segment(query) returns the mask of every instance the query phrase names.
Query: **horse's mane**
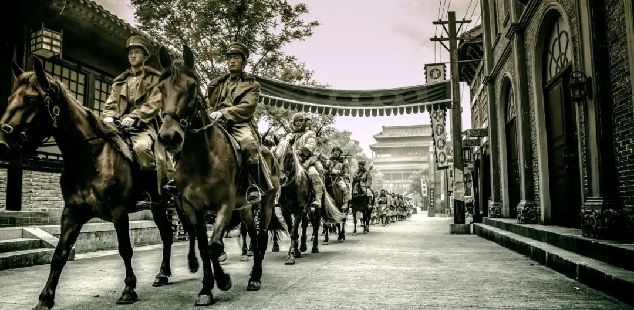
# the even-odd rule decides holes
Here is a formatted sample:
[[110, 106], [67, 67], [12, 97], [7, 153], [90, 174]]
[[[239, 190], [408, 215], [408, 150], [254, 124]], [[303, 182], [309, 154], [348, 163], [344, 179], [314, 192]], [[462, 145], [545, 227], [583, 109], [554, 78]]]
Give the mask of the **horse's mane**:
[[[70, 91], [64, 83], [46, 73], [49, 83], [53, 83], [59, 92], [58, 96], [63, 100], [65, 100], [69, 105], [83, 110], [86, 114], [86, 118], [88, 123], [98, 136], [102, 138], [107, 142], [112, 144], [117, 151], [125, 158], [132, 163], [134, 159], [132, 152], [127, 144], [119, 134], [118, 130], [106, 124], [95, 112], [84, 106], [72, 96]], [[17, 81], [15, 87], [28, 84], [43, 91], [42, 87], [39, 83], [35, 72], [31, 71], [24, 73]]]
[[276, 158], [283, 160], [287, 152], [290, 152], [291, 156], [293, 156], [294, 172], [294, 176], [295, 180], [300, 180], [303, 170], [303, 168], [300, 163], [296, 153], [292, 150], [292, 146], [290, 144], [288, 140], [282, 140], [275, 150], [275, 154]]

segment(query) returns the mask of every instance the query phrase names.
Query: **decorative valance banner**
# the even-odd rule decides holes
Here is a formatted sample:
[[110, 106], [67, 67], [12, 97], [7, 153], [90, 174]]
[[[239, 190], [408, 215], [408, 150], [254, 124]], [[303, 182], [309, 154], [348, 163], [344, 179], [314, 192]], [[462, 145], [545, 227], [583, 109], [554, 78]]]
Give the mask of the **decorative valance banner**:
[[260, 102], [267, 105], [298, 111], [345, 116], [386, 116], [404, 114], [430, 112], [436, 109], [450, 109], [451, 101], [450, 81], [443, 81], [436, 83], [391, 89], [375, 90], [338, 90], [296, 85], [256, 75], [256, 80], [261, 84]]
[[448, 156], [447, 152], [448, 150], [446, 130], [446, 109], [438, 109], [436, 110], [432, 110], [431, 115], [432, 132], [434, 147], [434, 153], [437, 165], [437, 169], [447, 169], [449, 165], [448, 160]]

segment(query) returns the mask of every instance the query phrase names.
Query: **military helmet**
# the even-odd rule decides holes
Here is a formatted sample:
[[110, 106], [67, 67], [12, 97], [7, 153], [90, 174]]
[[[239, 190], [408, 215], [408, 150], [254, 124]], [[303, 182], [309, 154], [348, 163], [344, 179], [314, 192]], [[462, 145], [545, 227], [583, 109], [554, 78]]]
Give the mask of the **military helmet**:
[[139, 47], [143, 49], [148, 57], [151, 55], [149, 48], [151, 46], [150, 42], [146, 39], [140, 36], [132, 35], [134, 36], [129, 37], [127, 41], [126, 42], [126, 48], [128, 49], [132, 47]]
[[293, 115], [293, 122], [300, 120], [304, 121], [308, 118], [303, 114], [305, 113], [299, 112], [298, 112]]
[[249, 53], [248, 49], [244, 44], [236, 42], [230, 43], [227, 49], [225, 55], [229, 56], [227, 55], [237, 54], [242, 56], [244, 60], [248, 59], [249, 55]]
[[335, 153], [333, 152], [338, 151], [341, 153], [343, 153], [342, 149], [338, 146], [334, 146], [331, 151], [331, 153]]
[[366, 162], [365, 160], [359, 160], [358, 163], [359, 166], [365, 166]]

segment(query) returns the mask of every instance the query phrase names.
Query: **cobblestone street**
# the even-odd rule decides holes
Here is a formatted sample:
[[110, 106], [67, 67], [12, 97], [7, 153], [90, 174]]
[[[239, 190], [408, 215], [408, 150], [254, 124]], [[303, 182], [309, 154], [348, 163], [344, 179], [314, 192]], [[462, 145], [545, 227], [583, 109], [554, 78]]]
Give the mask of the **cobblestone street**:
[[[372, 226], [370, 235], [350, 235], [344, 244], [321, 245], [319, 254], [307, 254], [293, 266], [284, 266], [285, 250], [288, 244], [288, 238], [283, 239], [281, 253], [267, 253], [264, 265], [263, 288], [257, 292], [246, 292], [246, 284], [251, 262], [240, 262], [238, 238], [226, 239], [229, 257], [224, 269], [232, 276], [234, 287], [228, 292], [213, 291], [216, 303], [209, 308], [220, 309], [444, 309], [471, 308], [518, 309], [629, 309], [628, 305], [566, 277], [514, 252], [474, 235], [448, 235], [450, 218], [427, 218], [424, 213], [386, 227]], [[115, 302], [123, 287], [123, 263], [116, 253], [109, 252], [79, 256], [78, 260], [68, 263], [62, 275], [57, 293], [56, 309], [192, 309], [195, 297], [200, 288], [201, 272], [189, 274], [185, 261], [186, 244], [180, 243], [174, 248], [172, 285], [160, 288], [151, 286], [160, 258], [160, 247], [154, 246], [136, 250], [133, 261], [138, 280], [137, 291], [141, 300], [130, 306], [116, 306]], [[48, 265], [0, 271], [0, 309], [30, 309], [35, 303], [48, 273]]]

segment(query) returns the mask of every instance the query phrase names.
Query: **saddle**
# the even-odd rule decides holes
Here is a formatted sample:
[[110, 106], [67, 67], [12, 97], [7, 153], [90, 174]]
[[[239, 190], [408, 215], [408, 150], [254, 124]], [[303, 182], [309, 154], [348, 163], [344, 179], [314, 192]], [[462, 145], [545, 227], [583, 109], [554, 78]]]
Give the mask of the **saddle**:
[[240, 146], [237, 140], [230, 134], [226, 128], [227, 124], [224, 122], [219, 122], [217, 127], [218, 127], [225, 137], [227, 137], [228, 141], [230, 141], [233, 151], [239, 170], [242, 170], [243, 166], [243, 158]]

